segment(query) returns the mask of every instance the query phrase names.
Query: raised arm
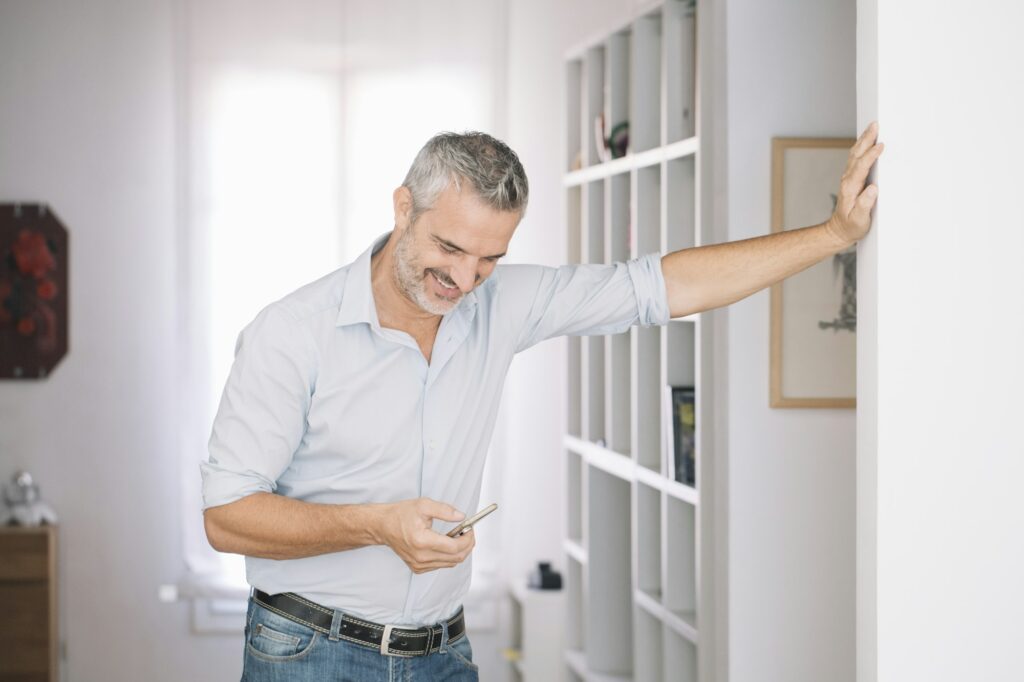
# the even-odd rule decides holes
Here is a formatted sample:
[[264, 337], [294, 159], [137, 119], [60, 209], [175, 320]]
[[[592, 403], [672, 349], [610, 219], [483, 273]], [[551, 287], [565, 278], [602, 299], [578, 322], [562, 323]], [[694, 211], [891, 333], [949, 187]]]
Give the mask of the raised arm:
[[836, 211], [826, 223], [734, 242], [691, 248], [667, 254], [661, 259], [671, 317], [679, 317], [728, 305], [801, 271], [855, 243], [869, 231], [872, 211], [879, 191], [876, 185], [864, 186], [868, 172], [885, 147], [877, 141], [878, 126], [874, 121], [862, 134], [850, 151], [845, 171], [841, 179]]

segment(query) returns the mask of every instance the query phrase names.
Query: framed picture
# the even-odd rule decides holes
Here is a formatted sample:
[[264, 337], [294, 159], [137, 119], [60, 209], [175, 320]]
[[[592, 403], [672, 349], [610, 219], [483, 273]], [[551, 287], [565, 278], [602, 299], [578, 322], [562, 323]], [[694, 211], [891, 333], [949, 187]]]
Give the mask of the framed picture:
[[45, 379], [68, 351], [68, 234], [63, 224], [46, 204], [28, 203], [0, 203], [0, 379]]
[[[771, 287], [770, 407], [847, 408], [856, 406], [856, 245]], [[772, 143], [772, 233], [826, 222], [835, 209], [840, 179], [844, 171], [849, 150], [856, 141], [852, 138], [773, 138]]]

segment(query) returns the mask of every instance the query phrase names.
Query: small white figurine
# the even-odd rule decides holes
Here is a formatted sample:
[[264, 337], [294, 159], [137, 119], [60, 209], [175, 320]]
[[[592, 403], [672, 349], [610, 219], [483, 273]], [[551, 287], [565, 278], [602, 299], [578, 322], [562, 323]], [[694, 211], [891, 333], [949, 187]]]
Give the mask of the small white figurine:
[[28, 472], [21, 471], [15, 474], [9, 483], [3, 486], [3, 497], [8, 509], [0, 509], [0, 525], [36, 526], [56, 524], [57, 518], [53, 509], [39, 499], [39, 489]]

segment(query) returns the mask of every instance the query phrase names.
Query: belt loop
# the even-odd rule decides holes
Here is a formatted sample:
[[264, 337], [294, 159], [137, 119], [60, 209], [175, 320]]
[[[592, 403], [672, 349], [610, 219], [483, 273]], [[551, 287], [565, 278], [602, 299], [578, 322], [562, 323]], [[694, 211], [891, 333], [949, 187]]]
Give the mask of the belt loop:
[[449, 635], [448, 630], [448, 622], [442, 619], [441, 624], [442, 630], [438, 652], [440, 654], [447, 654], [447, 648]]
[[340, 641], [340, 630], [342, 625], [343, 615], [342, 611], [334, 608], [329, 636], [329, 641]]

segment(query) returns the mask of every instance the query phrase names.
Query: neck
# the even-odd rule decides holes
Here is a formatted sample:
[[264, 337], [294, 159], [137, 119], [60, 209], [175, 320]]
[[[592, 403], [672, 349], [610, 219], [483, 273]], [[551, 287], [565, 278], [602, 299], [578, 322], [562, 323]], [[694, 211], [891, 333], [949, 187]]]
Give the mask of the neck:
[[371, 285], [377, 313], [381, 326], [410, 332], [439, 327], [442, 317], [424, 311], [402, 292], [397, 283], [394, 268], [394, 257], [395, 245], [398, 237], [393, 231], [387, 242], [381, 250], [371, 256]]

